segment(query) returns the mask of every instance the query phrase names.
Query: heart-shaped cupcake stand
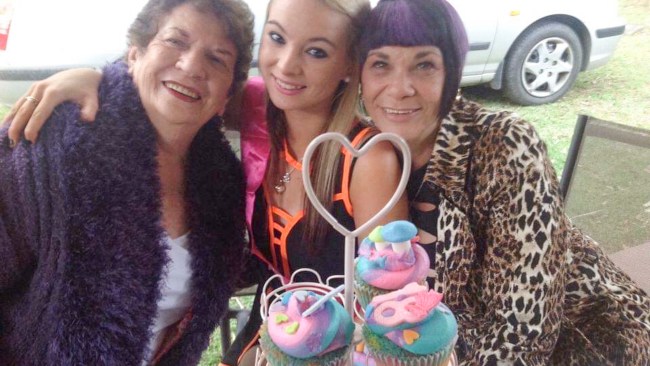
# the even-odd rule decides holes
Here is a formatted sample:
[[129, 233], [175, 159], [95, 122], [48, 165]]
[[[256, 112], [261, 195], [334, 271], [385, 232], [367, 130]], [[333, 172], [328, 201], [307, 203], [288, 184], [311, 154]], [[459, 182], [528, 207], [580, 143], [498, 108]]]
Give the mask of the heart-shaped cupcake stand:
[[[410, 174], [411, 162], [411, 155], [409, 147], [401, 137], [391, 133], [382, 133], [374, 136], [359, 150], [352, 146], [348, 139], [340, 133], [325, 133], [317, 137], [308, 145], [303, 158], [302, 177], [306, 194], [313, 206], [330, 225], [345, 237], [344, 268], [344, 305], [352, 317], [354, 314], [354, 304], [353, 300], [355, 244], [356, 238], [363, 232], [369, 231], [379, 220], [395, 206], [406, 188]], [[376, 144], [382, 141], [389, 141], [402, 151], [403, 164], [400, 182], [396, 190], [384, 207], [365, 223], [350, 231], [336, 220], [333, 216], [322, 204], [314, 192], [310, 176], [311, 157], [319, 145], [327, 141], [337, 141], [355, 157], [361, 156]]]
[[[304, 188], [307, 196], [313, 206], [319, 213], [331, 226], [345, 237], [344, 258], [344, 272], [343, 276], [344, 286], [343, 294], [335, 295], [340, 299], [342, 298], [344, 306], [354, 320], [355, 318], [354, 287], [354, 266], [356, 238], [362, 233], [375, 226], [378, 221], [396, 205], [407, 185], [411, 168], [411, 152], [406, 142], [396, 134], [390, 133], [381, 133], [374, 136], [360, 149], [356, 149], [343, 134], [330, 132], [322, 134], [315, 138], [308, 146], [303, 157], [302, 174]], [[384, 207], [365, 223], [351, 231], [337, 221], [334, 217], [323, 205], [315, 194], [310, 177], [311, 158], [318, 146], [328, 141], [338, 142], [355, 157], [363, 156], [371, 147], [382, 141], [389, 141], [401, 151], [403, 162], [401, 178], [396, 190]], [[334, 288], [329, 284], [334, 280], [340, 280], [341, 276], [332, 276], [323, 282], [319, 274], [310, 269], [303, 268], [295, 271], [288, 282], [280, 275], [272, 276], [263, 287], [261, 310], [262, 319], [266, 320], [268, 310], [273, 303], [279, 301], [283, 293], [295, 289], [309, 290], [321, 295], [329, 294]], [[308, 272], [314, 275], [315, 282], [295, 281], [296, 274]], [[255, 366], [266, 365], [264, 352], [258, 347]], [[267, 287], [273, 281], [278, 281], [283, 284], [266, 294]], [[452, 355], [450, 366], [455, 365], [455, 355]], [[352, 365], [352, 358], [353, 352], [350, 352], [350, 361], [348, 365]]]

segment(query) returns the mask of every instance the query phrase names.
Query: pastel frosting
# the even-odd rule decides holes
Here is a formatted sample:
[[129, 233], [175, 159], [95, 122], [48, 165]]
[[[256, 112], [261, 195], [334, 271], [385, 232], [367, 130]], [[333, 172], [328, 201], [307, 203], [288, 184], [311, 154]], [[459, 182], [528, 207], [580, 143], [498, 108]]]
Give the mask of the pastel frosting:
[[428, 355], [437, 352], [450, 344], [457, 333], [457, 323], [453, 314], [441, 301], [443, 295], [416, 283], [411, 283], [402, 289], [374, 297], [370, 304], [366, 308], [366, 325], [373, 333], [383, 336], [402, 349], [417, 355]]
[[394, 290], [399, 289], [411, 282], [422, 282], [428, 274], [430, 263], [427, 253], [417, 242], [417, 228], [411, 222], [400, 220], [375, 228], [366, 239], [364, 239], [359, 247], [355, 266], [356, 276], [372, 286], [386, 290]]
[[309, 316], [301, 315], [322, 296], [310, 291], [299, 290], [285, 293], [280, 302], [275, 303], [271, 305], [267, 322], [269, 336], [275, 345], [286, 354], [296, 358], [304, 359], [321, 355], [351, 344], [354, 325], [350, 316], [341, 304], [332, 299], [328, 300]]

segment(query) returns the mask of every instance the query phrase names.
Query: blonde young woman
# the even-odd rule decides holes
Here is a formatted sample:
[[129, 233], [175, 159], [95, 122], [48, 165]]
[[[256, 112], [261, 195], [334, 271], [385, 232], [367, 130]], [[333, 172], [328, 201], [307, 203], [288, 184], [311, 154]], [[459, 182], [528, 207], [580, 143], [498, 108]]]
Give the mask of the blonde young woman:
[[[247, 174], [247, 217], [254, 239], [251, 249], [257, 259], [273, 270], [286, 276], [298, 268], [307, 267], [315, 269], [323, 278], [343, 272], [343, 237], [328, 226], [306, 202], [301, 176], [301, 158], [309, 142], [320, 133], [334, 131], [348, 135], [355, 144], [361, 144], [376, 131], [358, 125], [355, 117], [359, 75], [357, 44], [362, 25], [371, 8], [366, 0], [272, 0], [269, 5], [260, 48], [259, 65], [263, 80], [250, 80], [247, 86], [242, 107], [242, 161]], [[400, 163], [391, 144], [383, 143], [370, 150], [368, 154], [356, 159], [341, 151], [340, 146], [325, 146], [312, 164], [311, 178], [318, 196], [340, 222], [351, 228], [364, 222], [382, 207], [392, 194], [399, 181]], [[43, 100], [34, 113], [33, 103], [18, 104], [13, 110], [20, 109], [10, 130], [10, 136], [19, 136], [26, 114], [48, 113], [61, 100], [71, 99], [80, 103], [87, 119], [92, 119], [96, 91], [91, 80], [98, 78], [94, 71], [78, 70], [56, 76], [33, 87], [29, 94]], [[254, 342], [260, 322], [257, 298], [251, 319], [223, 361], [227, 365], [247, 363], [240, 357]], [[405, 197], [383, 220], [388, 221], [408, 216]], [[29, 124], [25, 132], [26, 138], [34, 140], [39, 127], [37, 122]], [[268, 97], [267, 109], [263, 108], [264, 83]], [[266, 121], [269, 139], [261, 127]]]
[[[259, 54], [259, 65], [269, 99], [266, 115], [270, 137], [270, 152], [266, 174], [255, 194], [251, 223], [255, 242], [252, 248], [255, 254], [277, 272], [287, 276], [296, 269], [306, 267], [314, 269], [324, 278], [343, 273], [343, 237], [319, 217], [318, 213], [305, 203], [305, 196], [300, 173], [302, 156], [309, 142], [322, 132], [335, 131], [348, 135], [355, 145], [359, 145], [375, 132], [371, 129], [365, 128], [354, 122], [359, 74], [356, 43], [369, 8], [367, 1], [273, 0], [269, 6]], [[373, 148], [368, 155], [355, 160], [336, 145], [326, 146], [320, 152], [311, 175], [317, 194], [339, 221], [350, 229], [365, 222], [387, 202], [398, 183], [400, 165], [392, 146], [386, 143]], [[253, 106], [259, 106], [260, 87], [251, 82], [246, 94], [242, 121], [242, 154], [251, 194], [255, 181], [254, 167], [267, 165], [263, 154], [251, 152], [263, 150], [262, 144], [253, 144], [248, 136], [252, 126], [257, 128], [263, 119], [249, 116]], [[255, 342], [259, 324], [259, 292], [252, 311], [252, 317], [223, 360], [223, 365], [252, 364], [252, 347]], [[407, 214], [406, 204], [404, 199], [384, 220], [405, 218]]]

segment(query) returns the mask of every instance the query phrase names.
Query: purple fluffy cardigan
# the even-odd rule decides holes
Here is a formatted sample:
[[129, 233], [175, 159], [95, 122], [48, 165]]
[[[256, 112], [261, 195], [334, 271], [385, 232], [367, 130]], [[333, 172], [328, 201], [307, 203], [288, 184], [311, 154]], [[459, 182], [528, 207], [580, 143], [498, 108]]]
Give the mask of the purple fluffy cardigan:
[[[100, 89], [100, 112], [93, 124], [79, 122], [79, 107], [69, 103], [57, 108], [34, 146], [23, 141], [13, 150], [7, 146], [6, 128], [0, 133], [0, 167], [0, 365], [140, 365], [149, 338], [159, 292], [158, 286], [167, 257], [162, 243], [160, 185], [157, 169], [155, 132], [146, 115], [125, 65], [116, 63], [106, 67]], [[192, 258], [191, 299], [191, 317], [180, 337], [160, 359], [161, 365], [192, 365], [197, 364], [213, 330], [224, 312], [242, 266], [245, 227], [243, 174], [239, 163], [219, 129], [219, 121], [217, 117], [201, 129], [192, 143], [188, 159], [186, 190], [190, 227], [189, 248]]]

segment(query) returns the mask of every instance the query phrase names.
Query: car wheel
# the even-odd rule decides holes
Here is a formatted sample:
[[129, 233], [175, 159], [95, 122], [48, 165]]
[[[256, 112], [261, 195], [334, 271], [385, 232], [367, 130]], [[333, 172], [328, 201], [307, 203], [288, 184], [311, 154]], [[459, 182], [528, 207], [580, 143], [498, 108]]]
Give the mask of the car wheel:
[[554, 102], [563, 96], [573, 86], [581, 67], [583, 55], [580, 39], [570, 27], [560, 23], [550, 22], [552, 23], [542, 23], [526, 31], [513, 45], [506, 60], [504, 70], [504, 94], [513, 102], [524, 105], [536, 105]]

